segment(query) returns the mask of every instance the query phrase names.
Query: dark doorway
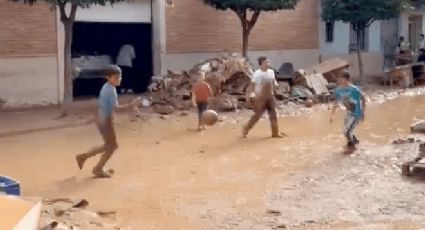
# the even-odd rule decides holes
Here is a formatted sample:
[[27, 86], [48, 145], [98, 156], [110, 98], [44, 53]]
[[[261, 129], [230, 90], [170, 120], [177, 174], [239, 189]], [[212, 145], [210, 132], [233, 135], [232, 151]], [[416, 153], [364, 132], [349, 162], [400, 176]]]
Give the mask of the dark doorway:
[[116, 58], [122, 45], [127, 44], [131, 44], [134, 48], [137, 57], [133, 61], [133, 75], [134, 79], [131, 86], [134, 92], [139, 93], [145, 91], [151, 79], [152, 73], [152, 63], [151, 24], [145, 23], [115, 23], [93, 22], [75, 22], [73, 30], [73, 36], [72, 53], [74, 66], [81, 66], [78, 76], [74, 79], [74, 96], [98, 95], [100, 88], [104, 82], [104, 77], [101, 73], [102, 66], [116, 63]]

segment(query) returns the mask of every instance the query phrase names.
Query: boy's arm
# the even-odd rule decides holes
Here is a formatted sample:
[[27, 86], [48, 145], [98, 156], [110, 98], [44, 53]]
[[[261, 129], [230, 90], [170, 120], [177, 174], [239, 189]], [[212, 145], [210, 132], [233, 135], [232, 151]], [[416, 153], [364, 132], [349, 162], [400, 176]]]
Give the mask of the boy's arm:
[[335, 115], [336, 110], [339, 106], [337, 101], [335, 101], [332, 106], [330, 119], [330, 123], [333, 123], [334, 113]]
[[256, 71], [253, 75], [253, 76], [249, 85], [247, 88], [246, 93], [247, 93], [247, 97], [249, 98], [252, 92], [253, 94], [255, 87], [255, 86], [258, 81], [259, 83], [259, 76]]
[[193, 90], [192, 91], [192, 104], [195, 105], [196, 105], [196, 96]]
[[254, 92], [256, 82], [255, 84], [255, 82], [251, 82], [247, 88], [246, 93], [247, 98], [250, 98], [252, 93]]
[[214, 94], [209, 84], [207, 84], [208, 89], [209, 93], [209, 97], [210, 95], [211, 97], [215, 95]]
[[117, 100], [117, 102], [115, 107], [115, 111], [118, 112], [123, 112], [129, 110], [131, 108], [133, 109], [137, 107], [137, 105], [141, 103], [141, 99], [142, 98], [138, 97], [134, 99], [129, 103], [123, 104], [119, 104]]

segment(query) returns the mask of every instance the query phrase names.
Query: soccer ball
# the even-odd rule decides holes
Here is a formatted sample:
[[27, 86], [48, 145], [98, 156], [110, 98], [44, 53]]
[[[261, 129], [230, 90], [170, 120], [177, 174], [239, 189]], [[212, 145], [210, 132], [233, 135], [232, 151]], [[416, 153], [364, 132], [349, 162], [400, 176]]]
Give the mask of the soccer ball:
[[217, 122], [218, 118], [218, 113], [213, 110], [207, 110], [202, 113], [201, 120], [203, 124], [211, 126], [215, 124]]

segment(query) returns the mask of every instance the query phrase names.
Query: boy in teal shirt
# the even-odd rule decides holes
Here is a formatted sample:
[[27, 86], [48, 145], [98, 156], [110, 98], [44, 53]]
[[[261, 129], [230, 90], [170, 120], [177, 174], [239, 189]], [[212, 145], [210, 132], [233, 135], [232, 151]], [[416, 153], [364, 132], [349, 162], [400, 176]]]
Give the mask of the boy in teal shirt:
[[337, 108], [339, 103], [343, 104], [347, 110], [346, 116], [344, 122], [344, 127], [343, 131], [346, 138], [348, 147], [353, 147], [360, 142], [354, 134], [353, 135], [354, 130], [360, 121], [364, 119], [365, 110], [366, 106], [366, 100], [364, 96], [361, 92], [359, 88], [353, 85], [350, 81], [350, 74], [344, 71], [338, 78], [338, 86], [335, 91], [336, 100], [332, 109], [330, 122], [333, 123], [333, 117]]

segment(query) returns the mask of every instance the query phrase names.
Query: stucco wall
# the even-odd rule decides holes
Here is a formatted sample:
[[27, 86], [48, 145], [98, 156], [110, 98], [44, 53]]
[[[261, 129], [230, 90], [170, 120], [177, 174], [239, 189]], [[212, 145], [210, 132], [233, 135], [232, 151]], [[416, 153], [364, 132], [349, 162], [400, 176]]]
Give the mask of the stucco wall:
[[24, 107], [34, 105], [45, 105], [58, 103], [58, 92], [57, 63], [56, 57], [22, 57], [20, 58], [0, 58], [0, 100], [6, 103], [5, 106], [10, 107]]
[[[279, 69], [282, 63], [287, 62], [293, 62], [295, 69], [303, 68], [307, 68], [318, 63], [319, 59], [319, 49], [312, 49], [294, 50], [290, 50], [272, 51], [249, 51], [249, 60], [255, 67], [257, 63], [256, 59], [260, 56], [264, 55], [268, 56], [270, 60], [273, 67]], [[229, 53], [177, 53], [175, 54], [167, 54], [165, 58], [167, 68], [171, 70], [181, 70], [190, 69], [193, 65], [198, 63], [203, 60], [223, 55], [227, 55]]]
[[[320, 20], [319, 25], [320, 30], [319, 31], [320, 49], [321, 53], [325, 55], [334, 54], [345, 54], [349, 52], [350, 34], [350, 25], [346, 23], [339, 22], [335, 22], [334, 27], [334, 42], [326, 42], [326, 25], [324, 21]], [[380, 22], [378, 21], [372, 24], [369, 28], [368, 37], [368, 52], [381, 52], [381, 43], [380, 39], [381, 34], [380, 30]]]
[[[350, 25], [342, 22], [335, 22], [334, 27], [334, 42], [326, 42], [326, 25], [324, 21], [320, 20], [319, 23], [319, 30], [320, 52], [322, 61], [332, 58], [342, 58], [348, 61], [350, 65], [349, 70], [353, 77], [358, 77], [359, 73], [358, 68], [357, 53], [349, 53], [350, 35]], [[381, 47], [381, 23], [378, 21], [372, 24], [369, 28], [368, 37], [368, 48], [367, 52], [362, 52], [364, 67], [364, 74], [371, 75], [378, 73], [382, 71], [383, 59]]]

